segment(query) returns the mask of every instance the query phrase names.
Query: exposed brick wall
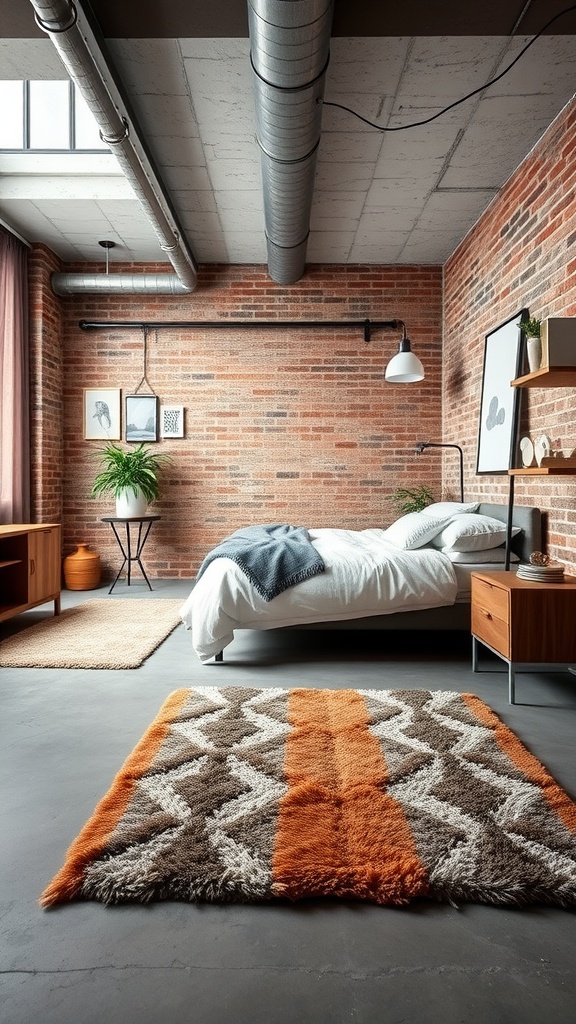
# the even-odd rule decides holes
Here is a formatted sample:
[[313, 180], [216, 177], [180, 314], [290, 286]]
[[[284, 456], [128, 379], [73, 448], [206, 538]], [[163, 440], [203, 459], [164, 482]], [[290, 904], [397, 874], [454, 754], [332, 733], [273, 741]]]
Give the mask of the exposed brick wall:
[[[443, 421], [444, 438], [459, 440], [465, 445], [467, 487], [487, 500], [506, 500], [508, 492], [508, 476], [475, 476], [478, 421], [485, 334], [526, 306], [537, 318], [576, 316], [576, 102], [572, 102], [558, 117], [446, 264], [445, 271]], [[539, 506], [546, 511], [548, 551], [576, 572], [576, 479], [539, 477], [516, 477], [515, 495], [518, 504]], [[576, 405], [574, 388], [546, 390], [523, 389], [521, 433], [535, 439], [546, 433], [555, 447], [569, 453], [576, 448]]]
[[[116, 320], [403, 319], [407, 323], [415, 350], [426, 366], [426, 378], [420, 385], [390, 385], [383, 381], [384, 366], [397, 350], [400, 332], [377, 331], [367, 346], [361, 330], [271, 330], [254, 328], [204, 331], [162, 330], [148, 338], [147, 378], [163, 402], [185, 405], [186, 437], [160, 442], [160, 447], [174, 456], [174, 462], [163, 474], [161, 499], [151, 508], [163, 517], [150, 534], [144, 562], [152, 577], [191, 577], [206, 551], [232, 530], [248, 523], [286, 521], [312, 526], [333, 526], [357, 529], [388, 524], [396, 515], [385, 500], [397, 486], [426, 483], [441, 497], [441, 459], [436, 455], [415, 457], [414, 441], [441, 437], [441, 269], [436, 267], [337, 267], [312, 265], [298, 284], [287, 288], [272, 283], [263, 267], [202, 266], [196, 292], [182, 297], [79, 296], [62, 299], [64, 350], [64, 532], [66, 552], [84, 540], [98, 548], [108, 574], [119, 561], [110, 528], [99, 520], [112, 511], [112, 500], [88, 497], [96, 466], [90, 454], [100, 443], [83, 439], [83, 387], [120, 387], [125, 395], [133, 393], [143, 374], [143, 339], [140, 330], [84, 332], [77, 327], [80, 319]], [[166, 266], [116, 266], [131, 273], [166, 270]]]
[[62, 410], [63, 372], [61, 304], [50, 288], [50, 273], [62, 270], [60, 262], [51, 250], [39, 243], [32, 248], [29, 258], [31, 415], [31, 510], [33, 522], [61, 522], [63, 513], [63, 433]]
[[[49, 275], [60, 263], [45, 246], [34, 246], [30, 263], [33, 404], [33, 518], [64, 520], [65, 552], [83, 540], [100, 550], [108, 574], [117, 564], [117, 549], [101, 517], [110, 511], [111, 502], [87, 497], [96, 467], [89, 454], [99, 443], [83, 440], [83, 387], [108, 386], [131, 394], [143, 375], [141, 332], [81, 332], [77, 320], [232, 319], [404, 319], [428, 374], [419, 386], [385, 385], [382, 368], [396, 349], [396, 335], [379, 331], [367, 346], [360, 331], [272, 331], [257, 329], [181, 332], [164, 330], [149, 338], [147, 376], [162, 401], [186, 406], [186, 438], [160, 442], [160, 447], [174, 455], [174, 464], [164, 473], [161, 498], [153, 509], [163, 515], [150, 537], [145, 560], [152, 576], [190, 577], [205, 552], [224, 535], [244, 523], [290, 520], [312, 526], [335, 525], [356, 529], [386, 523], [395, 515], [385, 500], [396, 486], [426, 483], [440, 496], [443, 464], [443, 497], [457, 495], [457, 459], [454, 452], [412, 454], [416, 439], [455, 441], [464, 446], [466, 496], [505, 502], [508, 492], [508, 476], [475, 476], [478, 417], [485, 334], [526, 305], [535, 316], [576, 316], [575, 199], [576, 106], [565, 109], [444, 267], [444, 345], [441, 349], [442, 272], [431, 267], [351, 267], [311, 266], [298, 284], [285, 289], [270, 281], [264, 267], [202, 266], [197, 291], [186, 297], [80, 296], [58, 300], [49, 289]], [[546, 512], [549, 551], [576, 572], [576, 481], [517, 478], [517, 502], [540, 505]], [[545, 432], [567, 452], [576, 446], [574, 390], [525, 391], [522, 431], [535, 438]], [[110, 271], [148, 272], [166, 266], [115, 266]]]

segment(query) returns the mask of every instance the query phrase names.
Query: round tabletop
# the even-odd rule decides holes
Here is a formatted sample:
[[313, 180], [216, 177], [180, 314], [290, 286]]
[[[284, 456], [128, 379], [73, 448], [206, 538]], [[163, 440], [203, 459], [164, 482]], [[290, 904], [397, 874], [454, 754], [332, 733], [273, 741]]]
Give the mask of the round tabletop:
[[146, 516], [126, 517], [110, 516], [101, 518], [101, 521], [110, 523], [119, 522], [124, 523], [137, 522], [135, 523], [151, 522], [159, 520], [162, 517], [159, 515], [144, 515]]

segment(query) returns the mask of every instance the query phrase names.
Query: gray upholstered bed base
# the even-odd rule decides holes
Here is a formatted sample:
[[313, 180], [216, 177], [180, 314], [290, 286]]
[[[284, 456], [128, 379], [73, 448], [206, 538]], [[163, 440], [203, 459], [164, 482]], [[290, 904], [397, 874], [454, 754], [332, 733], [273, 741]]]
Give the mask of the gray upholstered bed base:
[[[466, 600], [453, 605], [436, 608], [393, 613], [385, 615], [356, 618], [348, 620], [318, 622], [278, 628], [294, 630], [375, 630], [416, 631], [421, 630], [470, 631], [470, 603]], [[522, 561], [528, 561], [530, 555], [533, 551], [542, 549], [542, 519], [540, 510], [534, 507], [514, 506], [513, 524], [522, 530], [512, 541], [511, 549], [517, 554]], [[508, 515], [508, 506], [481, 502], [477, 511], [507, 523]], [[223, 652], [216, 656], [216, 661], [223, 661]]]
[[[470, 602], [464, 601], [453, 605], [436, 608], [393, 613], [386, 615], [365, 617], [339, 621], [313, 623], [283, 628], [296, 629], [369, 630], [458, 630], [470, 631]], [[539, 509], [525, 506], [514, 506], [513, 525], [519, 527], [522, 532], [513, 539], [511, 548], [520, 557], [521, 561], [528, 561], [530, 555], [533, 551], [542, 549], [542, 517]], [[477, 512], [507, 522], [508, 506], [481, 502]]]

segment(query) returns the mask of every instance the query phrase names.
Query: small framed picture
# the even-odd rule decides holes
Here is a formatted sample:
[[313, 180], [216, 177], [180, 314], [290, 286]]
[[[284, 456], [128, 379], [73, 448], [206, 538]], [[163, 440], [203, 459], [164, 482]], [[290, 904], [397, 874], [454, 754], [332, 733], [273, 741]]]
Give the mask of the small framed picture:
[[87, 388], [83, 390], [84, 401], [83, 416], [84, 438], [92, 440], [121, 440], [121, 390], [117, 388], [101, 388]]
[[125, 441], [130, 442], [158, 442], [158, 417], [159, 401], [157, 395], [127, 395], [125, 399]]
[[184, 438], [184, 406], [180, 405], [160, 405], [160, 436], [163, 438]]

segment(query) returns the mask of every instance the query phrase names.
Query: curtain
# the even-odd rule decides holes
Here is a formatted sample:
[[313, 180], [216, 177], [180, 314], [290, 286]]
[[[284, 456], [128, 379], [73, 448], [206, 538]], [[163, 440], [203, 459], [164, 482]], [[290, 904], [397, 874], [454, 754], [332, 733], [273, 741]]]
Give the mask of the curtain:
[[28, 247], [0, 227], [0, 523], [5, 524], [30, 522], [30, 436], [28, 302], [27, 267]]

